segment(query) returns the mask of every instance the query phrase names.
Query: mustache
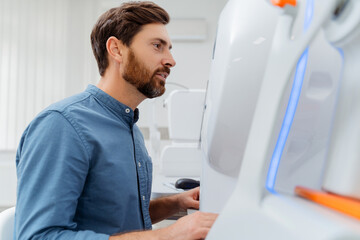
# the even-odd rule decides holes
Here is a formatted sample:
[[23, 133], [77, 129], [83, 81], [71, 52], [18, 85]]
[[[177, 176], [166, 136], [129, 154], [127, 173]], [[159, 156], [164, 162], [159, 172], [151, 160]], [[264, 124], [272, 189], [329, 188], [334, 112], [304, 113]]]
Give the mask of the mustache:
[[154, 75], [158, 72], [165, 72], [170, 75], [171, 70], [169, 69], [171, 68], [165, 67], [161, 67], [163, 68], [158, 68], [158, 69], [154, 71]]

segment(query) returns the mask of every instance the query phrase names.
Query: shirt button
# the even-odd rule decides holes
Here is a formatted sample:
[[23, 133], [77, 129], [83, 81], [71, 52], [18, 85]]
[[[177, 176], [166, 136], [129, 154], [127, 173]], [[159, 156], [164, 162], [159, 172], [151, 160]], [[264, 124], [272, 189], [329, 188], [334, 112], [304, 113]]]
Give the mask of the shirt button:
[[126, 113], [129, 113], [130, 111], [129, 107], [128, 109], [127, 107], [125, 110]]
[[143, 195], [142, 197], [145, 202], [145, 196]]
[[141, 167], [141, 163], [139, 162], [138, 161], [138, 166]]

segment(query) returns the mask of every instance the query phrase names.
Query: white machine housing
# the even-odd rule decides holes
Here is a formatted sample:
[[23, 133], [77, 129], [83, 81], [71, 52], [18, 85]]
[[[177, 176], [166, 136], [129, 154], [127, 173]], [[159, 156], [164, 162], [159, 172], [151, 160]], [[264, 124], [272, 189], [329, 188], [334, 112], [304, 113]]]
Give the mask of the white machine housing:
[[[216, 43], [208, 88], [202, 132], [203, 171], [201, 179], [201, 210], [221, 213], [206, 239], [360, 239], [360, 223], [353, 218], [300, 198], [293, 195], [294, 186], [300, 185], [320, 190], [322, 187], [335, 190], [336, 182], [327, 186], [323, 178], [340, 159], [333, 153], [328, 151], [330, 146], [335, 149], [339, 149], [339, 144], [347, 144], [346, 137], [340, 142], [336, 140], [336, 135], [350, 119], [350, 111], [341, 109], [349, 105], [359, 109], [359, 81], [350, 81], [353, 88], [346, 104], [342, 104], [344, 96], [339, 89], [349, 78], [353, 79], [360, 75], [348, 65], [359, 64], [358, 27], [360, 22], [355, 16], [360, 17], [359, 0], [340, 1], [334, 0], [299, 1], [296, 7], [288, 6], [281, 10], [264, 0], [243, 1], [229, 0], [220, 17]], [[304, 73], [301, 93], [297, 102], [296, 114], [292, 120], [276, 174], [276, 182], [272, 189], [266, 189], [267, 179], [283, 123], [293, 85], [293, 81], [301, 67], [307, 69]], [[349, 171], [348, 164], [356, 169], [349, 172], [359, 171], [356, 148], [359, 144], [359, 128], [354, 121], [350, 121], [356, 130], [350, 149], [352, 156], [345, 167], [340, 165], [341, 173], [330, 174], [330, 179], [337, 179]], [[334, 44], [338, 43], [328, 37], [340, 31], [336, 28], [352, 30], [356, 33], [345, 39], [349, 32], [342, 35], [348, 44], [342, 51], [338, 51], [326, 41], [325, 35]], [[296, 23], [313, 14], [311, 22], [305, 31], [296, 30]], [[341, 117], [333, 117], [335, 108], [346, 115], [347, 122]], [[300, 11], [308, 4], [314, 4], [312, 12]], [[345, 6], [339, 16], [332, 15], [340, 5]], [[356, 178], [353, 174], [351, 181], [343, 181], [354, 187]], [[340, 52], [344, 52], [344, 62]], [[360, 121], [356, 113], [357, 124]], [[346, 63], [343, 70], [342, 62]], [[342, 69], [345, 73], [341, 78]]]
[[[202, 152], [203, 154], [201, 184], [201, 194], [200, 199], [204, 199], [201, 203], [201, 210], [211, 212], [220, 212], [224, 204], [231, 194], [236, 184], [244, 153], [262, 80], [264, 76], [264, 71], [268, 58], [276, 23], [276, 18], [279, 12], [274, 10], [269, 4], [260, 4], [256, 1], [248, 1], [246, 8], [242, 7], [242, 1], [229, 1], [220, 15], [218, 26], [206, 99], [206, 106], [201, 135]], [[258, 14], [252, 14], [257, 11], [264, 13], [260, 20]]]

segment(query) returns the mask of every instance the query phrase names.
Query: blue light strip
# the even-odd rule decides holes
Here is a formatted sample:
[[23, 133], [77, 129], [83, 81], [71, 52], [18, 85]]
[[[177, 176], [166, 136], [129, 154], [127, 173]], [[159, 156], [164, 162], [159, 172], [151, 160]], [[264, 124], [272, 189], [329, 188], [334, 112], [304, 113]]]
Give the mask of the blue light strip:
[[304, 32], [308, 29], [311, 23], [313, 17], [314, 9], [314, 0], [308, 0], [307, 3], [305, 16], [304, 25]]
[[[286, 142], [296, 111], [299, 99], [304, 78], [307, 64], [308, 56], [308, 47], [302, 55], [299, 60], [296, 69], [293, 85], [285, 115], [279, 135], [272, 157], [269, 168], [266, 183], [266, 187], [269, 192], [275, 193], [276, 191], [274, 190], [276, 178], [280, 161]], [[304, 33], [310, 25], [313, 15], [314, 4], [313, 0], [309, 0], [307, 3], [305, 16], [304, 27]]]
[[301, 91], [303, 81], [305, 73], [307, 63], [308, 55], [308, 49], [306, 49], [299, 61], [296, 70], [295, 77], [289, 101], [286, 112], [280, 132], [273, 154], [269, 168], [266, 184], [266, 188], [271, 192], [275, 192], [274, 189], [276, 177], [280, 161], [286, 142], [293, 120], [296, 110]]

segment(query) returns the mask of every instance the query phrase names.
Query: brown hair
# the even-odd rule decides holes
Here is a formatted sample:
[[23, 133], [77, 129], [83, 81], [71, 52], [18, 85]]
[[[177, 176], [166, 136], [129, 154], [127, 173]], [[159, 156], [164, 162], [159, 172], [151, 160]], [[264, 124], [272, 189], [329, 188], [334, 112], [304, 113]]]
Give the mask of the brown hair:
[[100, 75], [103, 76], [108, 65], [106, 43], [109, 37], [113, 36], [122, 41], [122, 43], [129, 47], [131, 44], [133, 38], [137, 33], [141, 31], [143, 25], [153, 23], [158, 23], [167, 24], [170, 19], [168, 14], [164, 9], [152, 2], [147, 1], [141, 2], [138, 1], [134, 2], [128, 2], [124, 3], [119, 7], [113, 8], [102, 14], [93, 28], [91, 35], [91, 39], [92, 49], [98, 65]]

